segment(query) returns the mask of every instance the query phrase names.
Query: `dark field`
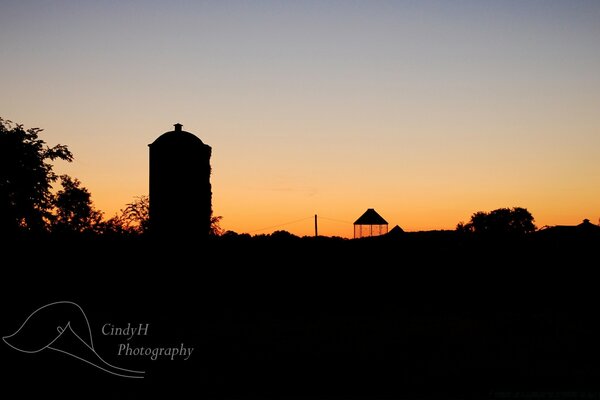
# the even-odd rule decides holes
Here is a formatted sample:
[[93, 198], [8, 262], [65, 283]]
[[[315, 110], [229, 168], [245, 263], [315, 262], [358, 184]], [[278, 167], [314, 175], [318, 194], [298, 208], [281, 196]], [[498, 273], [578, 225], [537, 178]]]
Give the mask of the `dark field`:
[[[55, 301], [68, 300], [80, 305], [89, 319], [96, 351], [108, 362], [123, 368], [147, 371], [144, 380], [113, 376], [81, 361], [48, 349], [34, 354], [21, 353], [2, 343], [3, 385], [13, 386], [24, 397], [42, 394], [50, 398], [506, 398], [542, 396], [558, 398], [594, 398], [600, 391], [600, 342], [597, 237], [561, 237], [539, 234], [522, 239], [464, 237], [451, 232], [426, 232], [373, 240], [244, 238], [218, 239], [202, 243], [161, 243], [141, 240], [123, 241], [50, 240], [7, 244], [4, 252], [20, 261], [3, 263], [2, 295], [3, 313], [2, 336], [12, 334], [35, 309]], [[118, 355], [119, 345], [128, 343], [133, 347], [164, 348], [183, 345], [195, 348], [188, 360], [181, 358]], [[149, 323], [147, 335], [130, 338], [103, 334], [103, 325], [123, 327]]]

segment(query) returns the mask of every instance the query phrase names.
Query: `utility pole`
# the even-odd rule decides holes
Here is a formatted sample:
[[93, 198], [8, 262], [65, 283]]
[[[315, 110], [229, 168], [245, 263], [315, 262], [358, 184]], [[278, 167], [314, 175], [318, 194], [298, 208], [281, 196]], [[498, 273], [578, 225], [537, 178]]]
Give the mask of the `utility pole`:
[[315, 237], [319, 236], [318, 235], [318, 231], [317, 218], [317, 214], [315, 214], [314, 217], [315, 234]]

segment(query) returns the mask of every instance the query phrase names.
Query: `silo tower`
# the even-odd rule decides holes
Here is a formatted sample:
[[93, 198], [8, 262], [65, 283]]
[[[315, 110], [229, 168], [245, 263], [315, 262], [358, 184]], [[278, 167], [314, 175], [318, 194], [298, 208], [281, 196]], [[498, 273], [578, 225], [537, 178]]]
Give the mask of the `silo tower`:
[[150, 183], [149, 188], [150, 212], [150, 228], [153, 235], [166, 238], [183, 237], [206, 237], [209, 233], [212, 207], [211, 202], [212, 196], [210, 178], [211, 171], [210, 160], [212, 149], [193, 134], [182, 130], [182, 125], [177, 123], [174, 130], [164, 133], [149, 145], [150, 159]]

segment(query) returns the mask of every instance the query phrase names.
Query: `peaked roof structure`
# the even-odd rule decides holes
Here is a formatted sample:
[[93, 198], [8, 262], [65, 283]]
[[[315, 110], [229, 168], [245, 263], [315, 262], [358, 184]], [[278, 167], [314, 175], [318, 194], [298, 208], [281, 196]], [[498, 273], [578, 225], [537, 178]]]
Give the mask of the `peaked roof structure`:
[[393, 236], [400, 235], [406, 232], [398, 225], [395, 225], [388, 233], [387, 235], [389, 236]]
[[354, 222], [354, 225], [386, 225], [389, 223], [385, 219], [378, 214], [373, 208], [370, 208]]

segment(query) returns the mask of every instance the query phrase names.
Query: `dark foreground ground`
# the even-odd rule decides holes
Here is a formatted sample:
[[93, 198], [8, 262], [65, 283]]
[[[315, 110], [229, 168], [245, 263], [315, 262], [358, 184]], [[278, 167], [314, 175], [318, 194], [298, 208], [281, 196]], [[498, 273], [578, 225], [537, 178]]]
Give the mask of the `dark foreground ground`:
[[[3, 391], [17, 390], [18, 398], [152, 398], [291, 398], [298, 399], [361, 398], [441, 399], [446, 398], [552, 398], [581, 399], [600, 398], [600, 303], [597, 237], [532, 237], [518, 240], [466, 238], [446, 233], [412, 234], [385, 240], [291, 239], [216, 240], [203, 244], [142, 241], [49, 240], [41, 242], [4, 243], [2, 266], [2, 336], [13, 334], [33, 311], [44, 305], [65, 300], [77, 303], [88, 317], [95, 350], [104, 360], [121, 368], [146, 371], [144, 380], [114, 376], [73, 357], [48, 349], [32, 354], [20, 352], [0, 341]], [[130, 348], [194, 347], [190, 358], [161, 356], [152, 361], [150, 356], [118, 354], [119, 346], [129, 344]], [[51, 315], [43, 317], [23, 341], [43, 342], [54, 338], [61, 316]], [[146, 336], [106, 335], [112, 327], [136, 327], [149, 324]]]

